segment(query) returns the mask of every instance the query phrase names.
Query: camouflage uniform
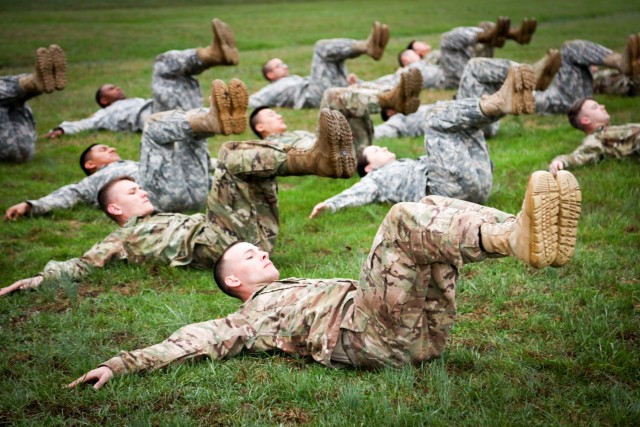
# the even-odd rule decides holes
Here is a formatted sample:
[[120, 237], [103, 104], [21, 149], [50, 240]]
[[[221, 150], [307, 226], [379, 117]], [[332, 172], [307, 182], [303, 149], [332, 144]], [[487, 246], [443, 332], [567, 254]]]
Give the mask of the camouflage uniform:
[[256, 108], [261, 106], [280, 107], [288, 107], [296, 109], [309, 108], [318, 108], [323, 94], [326, 89], [332, 87], [344, 87], [348, 85], [347, 78], [348, 74], [344, 60], [360, 56], [364, 51], [356, 46], [361, 42], [350, 39], [329, 39], [318, 41], [315, 45], [311, 69], [311, 75], [304, 77], [293, 75], [287, 76], [269, 84], [249, 97], [249, 108]]
[[427, 114], [433, 109], [434, 104], [426, 104], [420, 106], [416, 112], [411, 114], [406, 115], [399, 113], [394, 114], [385, 122], [374, 127], [374, 139], [386, 138], [413, 137], [424, 136], [424, 128]]
[[619, 70], [607, 68], [608, 69], [598, 69], [593, 75], [593, 91], [597, 94], [606, 94], [624, 96], [636, 96], [640, 95], [640, 75], [638, 76], [631, 77], [619, 71]]
[[[585, 40], [575, 40], [564, 43], [561, 50], [562, 63], [559, 70], [551, 84], [546, 90], [534, 92], [536, 100], [536, 111], [540, 113], [566, 113], [576, 99], [593, 96], [593, 79], [590, 65], [602, 65], [605, 58], [613, 51], [600, 45]], [[477, 58], [470, 61], [465, 68], [457, 96], [461, 98], [478, 98], [485, 94], [495, 93], [502, 85], [507, 75], [509, 67], [518, 63], [502, 59], [493, 59]]]
[[19, 80], [23, 75], [0, 77], [0, 161], [7, 162], [23, 162], [31, 160], [34, 154], [36, 137], [35, 120], [32, 111], [25, 102], [34, 95], [27, 95], [20, 89]]
[[477, 98], [452, 101], [441, 101], [435, 104], [425, 118], [425, 146], [427, 154], [415, 160], [409, 159], [400, 159], [370, 172], [352, 187], [324, 201], [332, 211], [349, 206], [357, 206], [375, 202], [416, 202], [426, 195], [433, 194], [479, 202], [487, 200], [492, 184], [492, 166], [482, 128], [494, 120], [483, 115], [479, 107]]
[[571, 169], [586, 164], [595, 163], [606, 157], [622, 158], [628, 156], [632, 156], [636, 158], [640, 158], [640, 124], [626, 124], [628, 125], [610, 126], [598, 128], [595, 132], [587, 136], [579, 147], [570, 154], [557, 156], [553, 161], [562, 161], [564, 165], [565, 169]]
[[513, 217], [503, 212], [462, 201], [437, 197], [427, 197], [420, 203], [403, 203], [393, 206], [382, 223], [375, 237], [368, 257], [362, 267], [359, 281], [344, 279], [285, 279], [268, 284], [259, 289], [235, 312], [224, 318], [184, 326], [161, 343], [139, 350], [124, 352], [102, 364], [118, 374], [157, 369], [174, 362], [205, 356], [215, 360], [233, 357], [243, 350], [258, 352], [278, 349], [288, 353], [309, 357], [330, 368], [348, 365], [367, 367], [399, 366], [426, 361], [441, 354], [456, 317], [455, 288], [459, 269], [466, 263], [483, 261], [488, 255], [480, 248], [480, 226], [486, 222], [500, 222]]
[[246, 142], [227, 142], [221, 148], [213, 172], [213, 185], [208, 197], [206, 214], [187, 215], [174, 213], [162, 213], [132, 218], [102, 241], [95, 245], [81, 257], [62, 262], [52, 261], [47, 263], [42, 274], [45, 279], [56, 279], [64, 275], [73, 279], [78, 279], [90, 273], [94, 269], [122, 260], [134, 263], [153, 261], [172, 266], [189, 266], [210, 270], [220, 255], [229, 244], [239, 240], [250, 242], [268, 251], [272, 250], [278, 231], [279, 223], [276, 175], [282, 174], [286, 158], [285, 145], [263, 141]]
[[196, 49], [188, 49], [180, 51], [176, 50], [169, 51], [157, 56], [154, 63], [152, 82], [153, 99], [131, 98], [120, 100], [98, 111], [90, 117], [77, 121], [64, 121], [57, 127], [63, 130], [65, 134], [73, 134], [88, 130], [103, 130], [136, 132], [141, 131], [147, 118], [153, 113], [176, 109], [188, 110], [202, 107], [203, 100], [198, 80], [193, 77], [210, 67], [202, 64], [196, 53]]

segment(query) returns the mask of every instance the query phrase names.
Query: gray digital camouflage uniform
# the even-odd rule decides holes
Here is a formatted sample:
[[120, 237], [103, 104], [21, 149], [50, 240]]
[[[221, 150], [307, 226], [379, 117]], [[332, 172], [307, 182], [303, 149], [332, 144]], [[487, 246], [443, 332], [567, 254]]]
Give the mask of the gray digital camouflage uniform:
[[420, 106], [416, 112], [411, 114], [405, 115], [400, 113], [396, 113], [390, 117], [387, 121], [374, 127], [374, 139], [386, 138], [413, 137], [424, 136], [424, 128], [427, 114], [432, 110], [435, 104], [425, 104]]
[[136, 132], [143, 130], [146, 119], [153, 113], [176, 109], [186, 110], [203, 107], [203, 100], [198, 80], [194, 76], [209, 68], [202, 63], [196, 54], [196, 48], [186, 50], [172, 50], [157, 56], [154, 63], [152, 82], [153, 99], [129, 98], [118, 101], [98, 111], [90, 117], [77, 121], [64, 121], [57, 127], [63, 130], [65, 134], [73, 134], [87, 130], [103, 130]]
[[7, 76], [0, 78], [0, 161], [7, 162], [24, 162], [32, 159], [35, 149], [35, 143], [37, 136], [35, 128], [35, 121], [31, 108], [25, 103], [34, 95], [27, 95], [20, 89], [19, 80], [23, 75]]
[[[595, 43], [583, 40], [575, 40], [564, 43], [561, 50], [562, 59], [560, 68], [547, 90], [534, 92], [536, 103], [536, 113], [566, 113], [576, 99], [593, 96], [593, 79], [591, 65], [603, 65], [604, 58], [610, 54], [611, 50]], [[457, 94], [458, 98], [478, 98], [485, 94], [491, 94], [497, 91], [502, 85], [507, 75], [509, 67], [517, 63], [503, 59], [475, 58], [468, 63], [464, 71]]]
[[174, 213], [164, 213], [132, 218], [86, 252], [83, 256], [62, 262], [54, 261], [47, 263], [42, 274], [46, 280], [55, 280], [63, 275], [72, 279], [79, 279], [97, 268], [101, 268], [111, 263], [126, 260], [132, 264], [153, 261], [173, 266], [189, 265], [196, 268], [211, 269], [220, 255], [228, 245], [238, 240], [250, 242], [267, 251], [271, 251], [275, 243], [279, 226], [278, 201], [276, 175], [284, 173], [282, 168], [286, 160], [285, 145], [266, 141], [228, 142], [221, 147], [213, 172], [213, 184], [208, 196], [206, 214], [187, 215]]
[[309, 357], [327, 367], [359, 366], [369, 368], [415, 364], [434, 358], [442, 353], [456, 316], [455, 288], [459, 269], [466, 263], [483, 261], [488, 255], [480, 248], [480, 226], [486, 222], [501, 222], [513, 216], [464, 201], [437, 197], [426, 197], [421, 203], [401, 203], [392, 207], [382, 223], [375, 237], [368, 257], [362, 267], [359, 281], [344, 279], [286, 279], [267, 284], [258, 290], [235, 312], [224, 318], [184, 326], [161, 343], [142, 349], [129, 352], [125, 351], [102, 364], [118, 374], [157, 369], [172, 363], [194, 358], [207, 357], [216, 360], [232, 357], [244, 350], [258, 352], [278, 349], [288, 353]]
[[357, 47], [360, 41], [349, 39], [339, 38], [318, 41], [315, 45], [310, 75], [305, 77], [294, 75], [287, 76], [269, 84], [249, 97], [249, 108], [254, 109], [261, 106], [280, 107], [288, 107], [296, 109], [309, 108], [318, 108], [325, 90], [331, 87], [344, 87], [348, 85], [347, 79], [348, 73], [345, 63], [347, 59], [358, 57], [365, 52]]
[[557, 156], [553, 161], [562, 161], [564, 165], [565, 169], [572, 169], [576, 167], [591, 163], [595, 163], [606, 157], [622, 158], [627, 156], [631, 156], [637, 159], [640, 159], [640, 124], [627, 124], [625, 125], [602, 127], [586, 137], [580, 146], [570, 154]]
[[599, 94], [604, 94], [624, 96], [640, 96], [640, 75], [631, 77], [625, 74], [616, 69], [605, 68], [603, 69], [598, 69], [593, 75], [593, 79], [594, 93]]
[[332, 211], [349, 206], [357, 206], [375, 202], [416, 202], [426, 195], [438, 195], [478, 202], [488, 199], [492, 184], [492, 166], [482, 128], [496, 119], [489, 118], [482, 114], [476, 98], [452, 101], [441, 101], [435, 104], [425, 119], [425, 146], [427, 154], [415, 160], [409, 159], [400, 159], [372, 171], [351, 187], [324, 201]]

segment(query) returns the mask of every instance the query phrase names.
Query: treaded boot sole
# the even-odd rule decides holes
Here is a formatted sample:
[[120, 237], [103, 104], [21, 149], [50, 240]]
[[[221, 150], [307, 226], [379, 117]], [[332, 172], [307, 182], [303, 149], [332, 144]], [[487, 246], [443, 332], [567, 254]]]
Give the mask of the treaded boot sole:
[[550, 265], [557, 256], [558, 238], [557, 228], [559, 207], [559, 193], [556, 181], [552, 175], [545, 171], [537, 171], [532, 174], [528, 182], [522, 214], [528, 218], [527, 224], [528, 240], [528, 252], [523, 260], [535, 268], [543, 268]]
[[555, 49], [549, 49], [543, 59], [535, 64], [534, 65], [534, 73], [536, 76], [536, 82], [535, 89], [541, 91], [546, 90], [553, 80], [561, 65], [561, 55], [559, 51]]
[[561, 169], [556, 175], [556, 180], [558, 184], [560, 199], [558, 219], [558, 248], [556, 257], [551, 264], [554, 267], [559, 267], [564, 265], [570, 260], [574, 253], [579, 218], [581, 210], [581, 192], [578, 181], [570, 172]]
[[372, 32], [368, 41], [367, 52], [374, 60], [378, 60], [381, 58], [384, 51], [384, 45], [381, 49], [381, 44], [384, 38], [382, 26], [378, 21], [374, 21], [372, 28]]
[[339, 178], [343, 176], [342, 163], [340, 159], [342, 132], [339, 118], [335, 115], [336, 111], [325, 108], [321, 110], [319, 120], [319, 127], [316, 145], [312, 150], [320, 150], [321, 155], [325, 160], [324, 164], [317, 164], [316, 172], [317, 176]]
[[418, 69], [413, 68], [401, 75], [401, 81], [403, 92], [401, 96], [402, 100], [402, 110], [398, 111], [404, 114], [410, 114], [415, 112], [419, 109], [420, 101], [419, 97], [422, 89], [422, 75]]
[[233, 134], [241, 134], [246, 130], [247, 124], [247, 112], [249, 95], [246, 85], [240, 79], [232, 78], [229, 84], [229, 91], [231, 107], [230, 116], [231, 114], [231, 130]]
[[339, 144], [340, 154], [340, 163], [342, 171], [340, 178], [348, 179], [355, 173], [356, 165], [355, 148], [353, 142], [352, 132], [348, 122], [344, 116], [338, 111], [333, 111], [334, 116], [339, 125], [340, 135]]
[[51, 93], [55, 88], [55, 82], [51, 57], [47, 48], [38, 48], [36, 52], [35, 75], [36, 80], [42, 85], [42, 90], [46, 93]]
[[239, 62], [239, 57], [234, 34], [230, 26], [224, 22], [216, 18], [212, 22], [213, 31], [216, 36], [216, 41], [213, 42], [218, 43], [222, 53], [225, 62], [229, 65], [237, 65]]
[[211, 113], [216, 114], [217, 116], [217, 122], [219, 123], [221, 134], [226, 135], [230, 135], [233, 129], [231, 117], [231, 101], [226, 84], [221, 80], [218, 79], [213, 81], [211, 89], [211, 96], [212, 100]]
[[58, 45], [52, 44], [49, 48], [49, 52], [52, 63], [52, 66], [56, 90], [62, 90], [66, 87], [67, 83], [67, 62], [66, 57], [64, 52]]

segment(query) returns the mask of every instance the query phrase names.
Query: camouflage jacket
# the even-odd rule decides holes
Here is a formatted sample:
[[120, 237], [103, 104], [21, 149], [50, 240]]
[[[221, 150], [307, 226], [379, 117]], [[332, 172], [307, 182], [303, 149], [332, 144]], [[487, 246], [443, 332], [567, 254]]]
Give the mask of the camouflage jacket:
[[566, 168], [569, 169], [589, 163], [595, 163], [607, 156], [611, 157], [620, 158], [628, 156], [640, 157], [640, 124], [628, 124], [624, 125], [603, 127], [598, 129], [593, 133], [587, 136], [579, 147], [570, 154], [557, 156], [553, 161], [561, 160]]
[[64, 121], [57, 127], [62, 129], [65, 134], [73, 134], [88, 130], [99, 130], [122, 131], [136, 132], [142, 130], [145, 121], [152, 112], [153, 103], [153, 99], [131, 98], [127, 98], [115, 102], [107, 107], [97, 111], [95, 114], [85, 119], [77, 121]]
[[97, 206], [97, 195], [100, 189], [107, 183], [116, 177], [126, 175], [138, 181], [138, 174], [139, 166], [137, 161], [125, 160], [109, 164], [99, 169], [95, 173], [84, 178], [77, 183], [68, 185], [61, 188], [46, 196], [36, 200], [26, 200], [32, 207], [30, 213], [32, 215], [40, 215], [55, 209], [63, 209], [72, 207], [79, 202], [83, 202], [93, 204]]
[[289, 131], [278, 134], [272, 134], [263, 139], [266, 141], [277, 142], [288, 146], [292, 146], [301, 149], [306, 149], [310, 148], [315, 144], [317, 137], [313, 133], [302, 130], [298, 130], [294, 131]]
[[253, 109], [261, 106], [280, 107], [288, 107], [298, 109], [305, 108], [305, 103], [306, 99], [303, 95], [304, 90], [307, 86], [309, 82], [309, 78], [296, 75], [291, 75], [270, 83], [254, 94], [250, 95], [249, 100], [249, 108]]
[[224, 318], [188, 325], [175, 332], [163, 342], [146, 348], [129, 352], [125, 351], [100, 365], [108, 367], [118, 374], [157, 369], [174, 362], [204, 356], [217, 360], [234, 356], [244, 349], [255, 352], [274, 350], [278, 349], [288, 353], [311, 357], [326, 366], [332, 367], [331, 356], [340, 334], [340, 328], [352, 329], [353, 309], [343, 311], [346, 302], [353, 300], [358, 282], [347, 279], [303, 279], [291, 278], [270, 283], [257, 291], [235, 312]]
[[417, 160], [407, 159], [400, 159], [372, 171], [351, 187], [324, 201], [333, 212], [339, 209], [349, 206], [358, 206], [376, 202], [388, 202], [392, 203], [405, 202], [417, 202], [426, 195], [427, 177], [427, 164], [421, 158]]
[[171, 266], [190, 265], [197, 268], [210, 269], [225, 245], [221, 236], [212, 229], [203, 214], [186, 215], [180, 214], [155, 214], [145, 217], [136, 217], [132, 218], [100, 242], [96, 244], [81, 257], [60, 262], [52, 261], [47, 263], [42, 274], [46, 280], [56, 279], [62, 276], [77, 279], [89, 274], [95, 268], [101, 268], [111, 263], [125, 260], [129, 262], [139, 264], [144, 262], [153, 261]]
[[428, 112], [432, 109], [434, 104], [421, 105], [415, 113], [406, 115], [399, 113], [394, 114], [385, 122], [374, 127], [374, 139], [384, 138], [411, 137], [415, 137], [424, 136], [425, 119]]

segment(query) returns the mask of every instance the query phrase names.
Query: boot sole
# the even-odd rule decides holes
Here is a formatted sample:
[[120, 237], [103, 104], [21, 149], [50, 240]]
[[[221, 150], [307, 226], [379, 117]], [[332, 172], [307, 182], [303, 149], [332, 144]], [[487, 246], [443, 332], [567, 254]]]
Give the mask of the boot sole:
[[67, 62], [65, 54], [63, 50], [59, 46], [54, 44], [49, 47], [49, 51], [52, 62], [52, 67], [54, 76], [55, 86], [55, 90], [62, 90], [66, 87], [67, 83]]
[[342, 177], [343, 170], [340, 155], [341, 149], [340, 142], [342, 138], [340, 124], [335, 115], [336, 111], [327, 109], [322, 109], [320, 113], [318, 135], [316, 144], [323, 143], [328, 146], [327, 160], [330, 170], [321, 172], [318, 168], [318, 175], [327, 177], [338, 178]]
[[543, 69], [541, 74], [539, 78], [537, 79], [535, 89], [541, 91], [546, 90], [553, 80], [559, 69], [561, 65], [561, 55], [559, 51], [555, 49], [548, 49], [547, 56], [544, 60]]
[[39, 76], [39, 79], [42, 83], [44, 93], [51, 93], [55, 88], [55, 82], [53, 70], [53, 66], [50, 53], [47, 48], [38, 48], [36, 52], [36, 64], [35, 66], [37, 75]]
[[570, 172], [563, 170], [559, 170], [556, 176], [556, 180], [558, 184], [560, 201], [558, 219], [558, 248], [556, 257], [550, 265], [554, 267], [560, 267], [566, 264], [573, 256], [576, 242], [576, 238], [578, 227], [578, 221], [580, 216], [582, 199], [579, 184], [575, 177]]
[[536, 84], [536, 79], [532, 66], [524, 64], [517, 67], [512, 74], [511, 71], [514, 67], [511, 68], [507, 79], [512, 76], [512, 103], [511, 114], [517, 115], [522, 114], [529, 114], [535, 112], [535, 98], [533, 94]]
[[407, 72], [402, 74], [401, 77], [403, 92], [403, 110], [399, 112], [406, 114], [414, 113], [418, 110], [420, 103], [419, 95], [422, 89], [422, 75], [418, 69], [411, 69]]
[[339, 141], [340, 153], [340, 161], [342, 172], [339, 178], [348, 179], [356, 172], [356, 160], [355, 147], [353, 143], [353, 138], [351, 129], [345, 117], [339, 111], [334, 111], [334, 114], [339, 124], [340, 130], [340, 137]]
[[231, 128], [233, 134], [241, 134], [246, 130], [247, 124], [247, 110], [249, 97], [247, 87], [241, 80], [234, 78], [229, 82], [229, 92], [231, 104]]
[[239, 56], [233, 31], [226, 23], [218, 19], [214, 19], [212, 22], [213, 29], [221, 48], [221, 49], [225, 62], [230, 65], [237, 65], [239, 62]]
[[530, 177], [527, 187], [523, 212], [529, 219], [529, 249], [526, 262], [536, 268], [543, 268], [549, 266], [555, 259], [557, 255], [558, 238], [557, 227], [559, 207], [559, 192], [554, 176], [545, 171], [537, 171]]
[[[231, 101], [226, 84], [221, 80], [213, 80], [211, 91], [212, 102], [215, 103], [215, 109], [217, 112], [218, 120], [217, 120], [220, 126], [221, 133], [224, 135], [230, 135], [233, 129], [231, 117]], [[213, 104], [211, 108], [214, 108]]]

